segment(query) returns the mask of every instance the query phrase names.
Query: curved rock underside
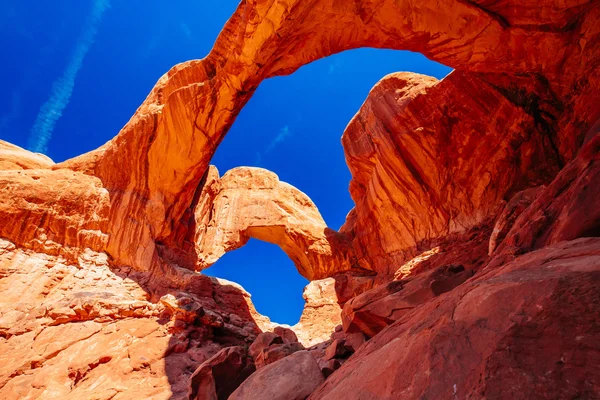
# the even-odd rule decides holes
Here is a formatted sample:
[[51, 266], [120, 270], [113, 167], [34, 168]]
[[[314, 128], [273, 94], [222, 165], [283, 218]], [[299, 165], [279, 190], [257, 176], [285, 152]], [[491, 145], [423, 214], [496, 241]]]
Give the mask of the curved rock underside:
[[[137, 398], [258, 399], [265, 397], [328, 399], [449, 398], [600, 398], [599, 316], [600, 250], [600, 122], [600, 3], [593, 1], [543, 1], [534, 4], [512, 1], [430, 1], [243, 0], [205, 59], [179, 64], [163, 76], [123, 130], [103, 147], [60, 164], [0, 141], [0, 398], [120, 399]], [[214, 151], [246, 102], [264, 78], [291, 73], [308, 62], [341, 51], [364, 46], [416, 51], [456, 69], [442, 80], [411, 73], [395, 73], [380, 80], [343, 133], [342, 141], [352, 177], [349, 190], [356, 205], [339, 233], [327, 227], [311, 199], [267, 170], [241, 167], [220, 175], [209, 163]], [[289, 330], [256, 313], [247, 293], [237, 285], [198, 274], [227, 252], [245, 244], [250, 237], [280, 245], [311, 284], [305, 290], [306, 307], [300, 322]]]
[[299, 272], [309, 280], [322, 279], [343, 271], [351, 269], [351, 245], [345, 236], [328, 228], [313, 202], [303, 193], [289, 184], [280, 181], [274, 173], [260, 168], [240, 167], [229, 171], [220, 179], [216, 167], [210, 166], [195, 209], [195, 235], [190, 242], [195, 244], [195, 269], [204, 269], [213, 264], [225, 253], [242, 246], [251, 238], [259, 239], [277, 245], [283, 249], [295, 264]]

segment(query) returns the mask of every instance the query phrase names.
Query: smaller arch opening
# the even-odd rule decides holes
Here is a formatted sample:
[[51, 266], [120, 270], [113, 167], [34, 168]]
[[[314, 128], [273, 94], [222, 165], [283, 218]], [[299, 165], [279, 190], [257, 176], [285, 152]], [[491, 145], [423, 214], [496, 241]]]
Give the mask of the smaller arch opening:
[[250, 239], [247, 244], [238, 249], [227, 253], [223, 256], [211, 267], [202, 271], [206, 275], [229, 280], [240, 284], [252, 297], [252, 301], [257, 311], [279, 324], [295, 325], [299, 320], [304, 308], [303, 289], [310, 282], [298, 273], [293, 263], [283, 251], [276, 245], [254, 239]]

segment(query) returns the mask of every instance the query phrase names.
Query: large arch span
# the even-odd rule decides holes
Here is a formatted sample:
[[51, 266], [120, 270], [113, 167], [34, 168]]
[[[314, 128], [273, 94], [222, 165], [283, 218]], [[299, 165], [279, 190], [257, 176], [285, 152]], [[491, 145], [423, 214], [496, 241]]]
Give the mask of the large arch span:
[[[599, 78], [583, 76], [598, 61], [588, 56], [597, 54], [589, 48], [598, 45], [597, 3], [576, 0], [535, 5], [536, 12], [517, 1], [490, 3], [485, 1], [353, 0], [246, 0], [241, 3], [220, 34], [211, 52], [206, 58], [177, 65], [161, 78], [145, 101], [118, 135], [99, 149], [55, 166], [55, 170], [68, 169], [96, 177], [107, 191], [110, 203], [105, 228], [107, 235], [106, 251], [118, 262], [144, 270], [149, 268], [160, 254], [170, 255], [190, 240], [189, 221], [212, 155], [239, 112], [262, 81], [273, 76], [291, 73], [301, 66], [317, 59], [352, 48], [365, 47], [411, 50], [454, 68], [488, 89], [492, 89], [539, 120], [535, 124], [546, 130], [559, 159], [566, 160], [572, 157], [578, 146], [583, 128], [597, 117], [597, 111], [582, 104], [593, 104]], [[577, 124], [569, 124], [575, 111], [578, 116]], [[578, 96], [571, 95], [577, 85]]]

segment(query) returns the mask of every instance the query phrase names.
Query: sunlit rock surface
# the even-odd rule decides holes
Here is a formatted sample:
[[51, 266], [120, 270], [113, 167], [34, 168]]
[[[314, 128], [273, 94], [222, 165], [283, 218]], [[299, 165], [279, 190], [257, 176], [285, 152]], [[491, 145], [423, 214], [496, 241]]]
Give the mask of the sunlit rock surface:
[[38, 169], [51, 167], [55, 163], [48, 157], [39, 153], [32, 153], [17, 146], [2, 140], [0, 140], [0, 170], [15, 170]]
[[305, 304], [303, 312], [298, 323], [292, 327], [301, 342], [306, 346], [311, 346], [328, 340], [336, 327], [341, 324], [341, 310], [335, 288], [335, 281], [332, 277], [318, 281], [313, 281], [306, 286], [303, 293]]
[[[231, 393], [238, 399], [279, 396], [317, 399], [460, 398], [600, 398], [599, 328], [600, 208], [599, 204], [600, 112], [600, 4], [590, 1], [524, 3], [508, 0], [489, 2], [387, 0], [351, 2], [282, 0], [241, 2], [206, 58], [180, 64], [164, 75], [121, 132], [101, 148], [60, 164], [0, 141], [0, 398], [70, 399], [192, 398], [199, 393]], [[339, 233], [328, 229], [311, 200], [264, 169], [238, 168], [221, 176], [208, 164], [217, 146], [262, 79], [291, 73], [306, 63], [340, 51], [365, 46], [416, 51], [456, 69], [442, 81], [412, 73], [391, 74], [376, 85], [342, 136], [351, 177], [350, 192], [356, 204]], [[238, 285], [194, 272], [209, 266], [227, 251], [243, 245], [250, 236], [280, 245], [311, 283], [305, 291], [307, 305], [294, 334], [308, 348], [264, 348], [260, 369], [243, 382], [229, 378], [234, 371], [252, 369], [256, 360], [245, 351], [262, 331], [290, 337], [254, 310], [249, 295]]]
[[205, 188], [200, 195], [195, 213], [196, 219], [196, 234], [194, 240], [197, 256], [196, 269], [203, 269], [213, 264], [226, 252], [243, 246], [251, 237], [275, 244], [282, 248], [294, 263], [301, 274], [310, 280], [320, 279], [351, 268], [352, 254], [350, 244], [343, 235], [328, 228], [314, 203], [303, 193], [289, 184], [280, 181], [275, 173], [259, 168], [241, 167], [228, 171], [220, 180], [215, 168], [211, 166], [208, 171]]
[[547, 182], [559, 169], [559, 160], [546, 134], [537, 128], [539, 122], [497, 89], [479, 78], [455, 71], [441, 81], [415, 74], [401, 73], [387, 76], [374, 87], [365, 103], [346, 129], [343, 139], [348, 164], [353, 175], [350, 190], [356, 205], [352, 230], [361, 265], [385, 274], [393, 274], [396, 266], [417, 253], [417, 248], [452, 233], [463, 233], [496, 213], [503, 199], [519, 189]]
[[[215, 279], [199, 275], [193, 276], [184, 270], [174, 273], [169, 279], [176, 278], [177, 285], [170, 288], [168, 280], [148, 274], [138, 275], [130, 268], [117, 268], [111, 265], [104, 253], [85, 252], [75, 264], [63, 258], [17, 248], [13, 243], [1, 239], [0, 244], [0, 366], [0, 397], [7, 399], [44, 398], [102, 399], [117, 398], [167, 398], [185, 392], [186, 382], [181, 377], [190, 375], [197, 365], [213, 355], [226, 343], [242, 344], [256, 336], [260, 331], [253, 317], [255, 313], [247, 294], [236, 287], [222, 284]], [[161, 285], [159, 290], [150, 289], [152, 279]]]

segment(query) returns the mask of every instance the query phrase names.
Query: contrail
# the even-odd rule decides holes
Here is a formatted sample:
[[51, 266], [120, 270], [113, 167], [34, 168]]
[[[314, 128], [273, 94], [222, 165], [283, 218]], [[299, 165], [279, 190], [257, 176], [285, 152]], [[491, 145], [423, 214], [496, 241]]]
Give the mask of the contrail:
[[104, 13], [110, 6], [109, 0], [95, 0], [93, 8], [86, 25], [85, 31], [78, 41], [74, 51], [62, 76], [55, 81], [52, 86], [51, 93], [48, 99], [41, 107], [31, 130], [28, 142], [28, 148], [32, 151], [45, 153], [55, 126], [69, 102], [73, 91], [76, 77], [82, 66], [83, 61], [90, 48], [94, 43], [98, 28]]
[[269, 144], [265, 150], [265, 153], [268, 153], [272, 151], [278, 144], [282, 142], [288, 137], [292, 135], [292, 132], [288, 125], [286, 125], [282, 128], [281, 128], [278, 134]]

